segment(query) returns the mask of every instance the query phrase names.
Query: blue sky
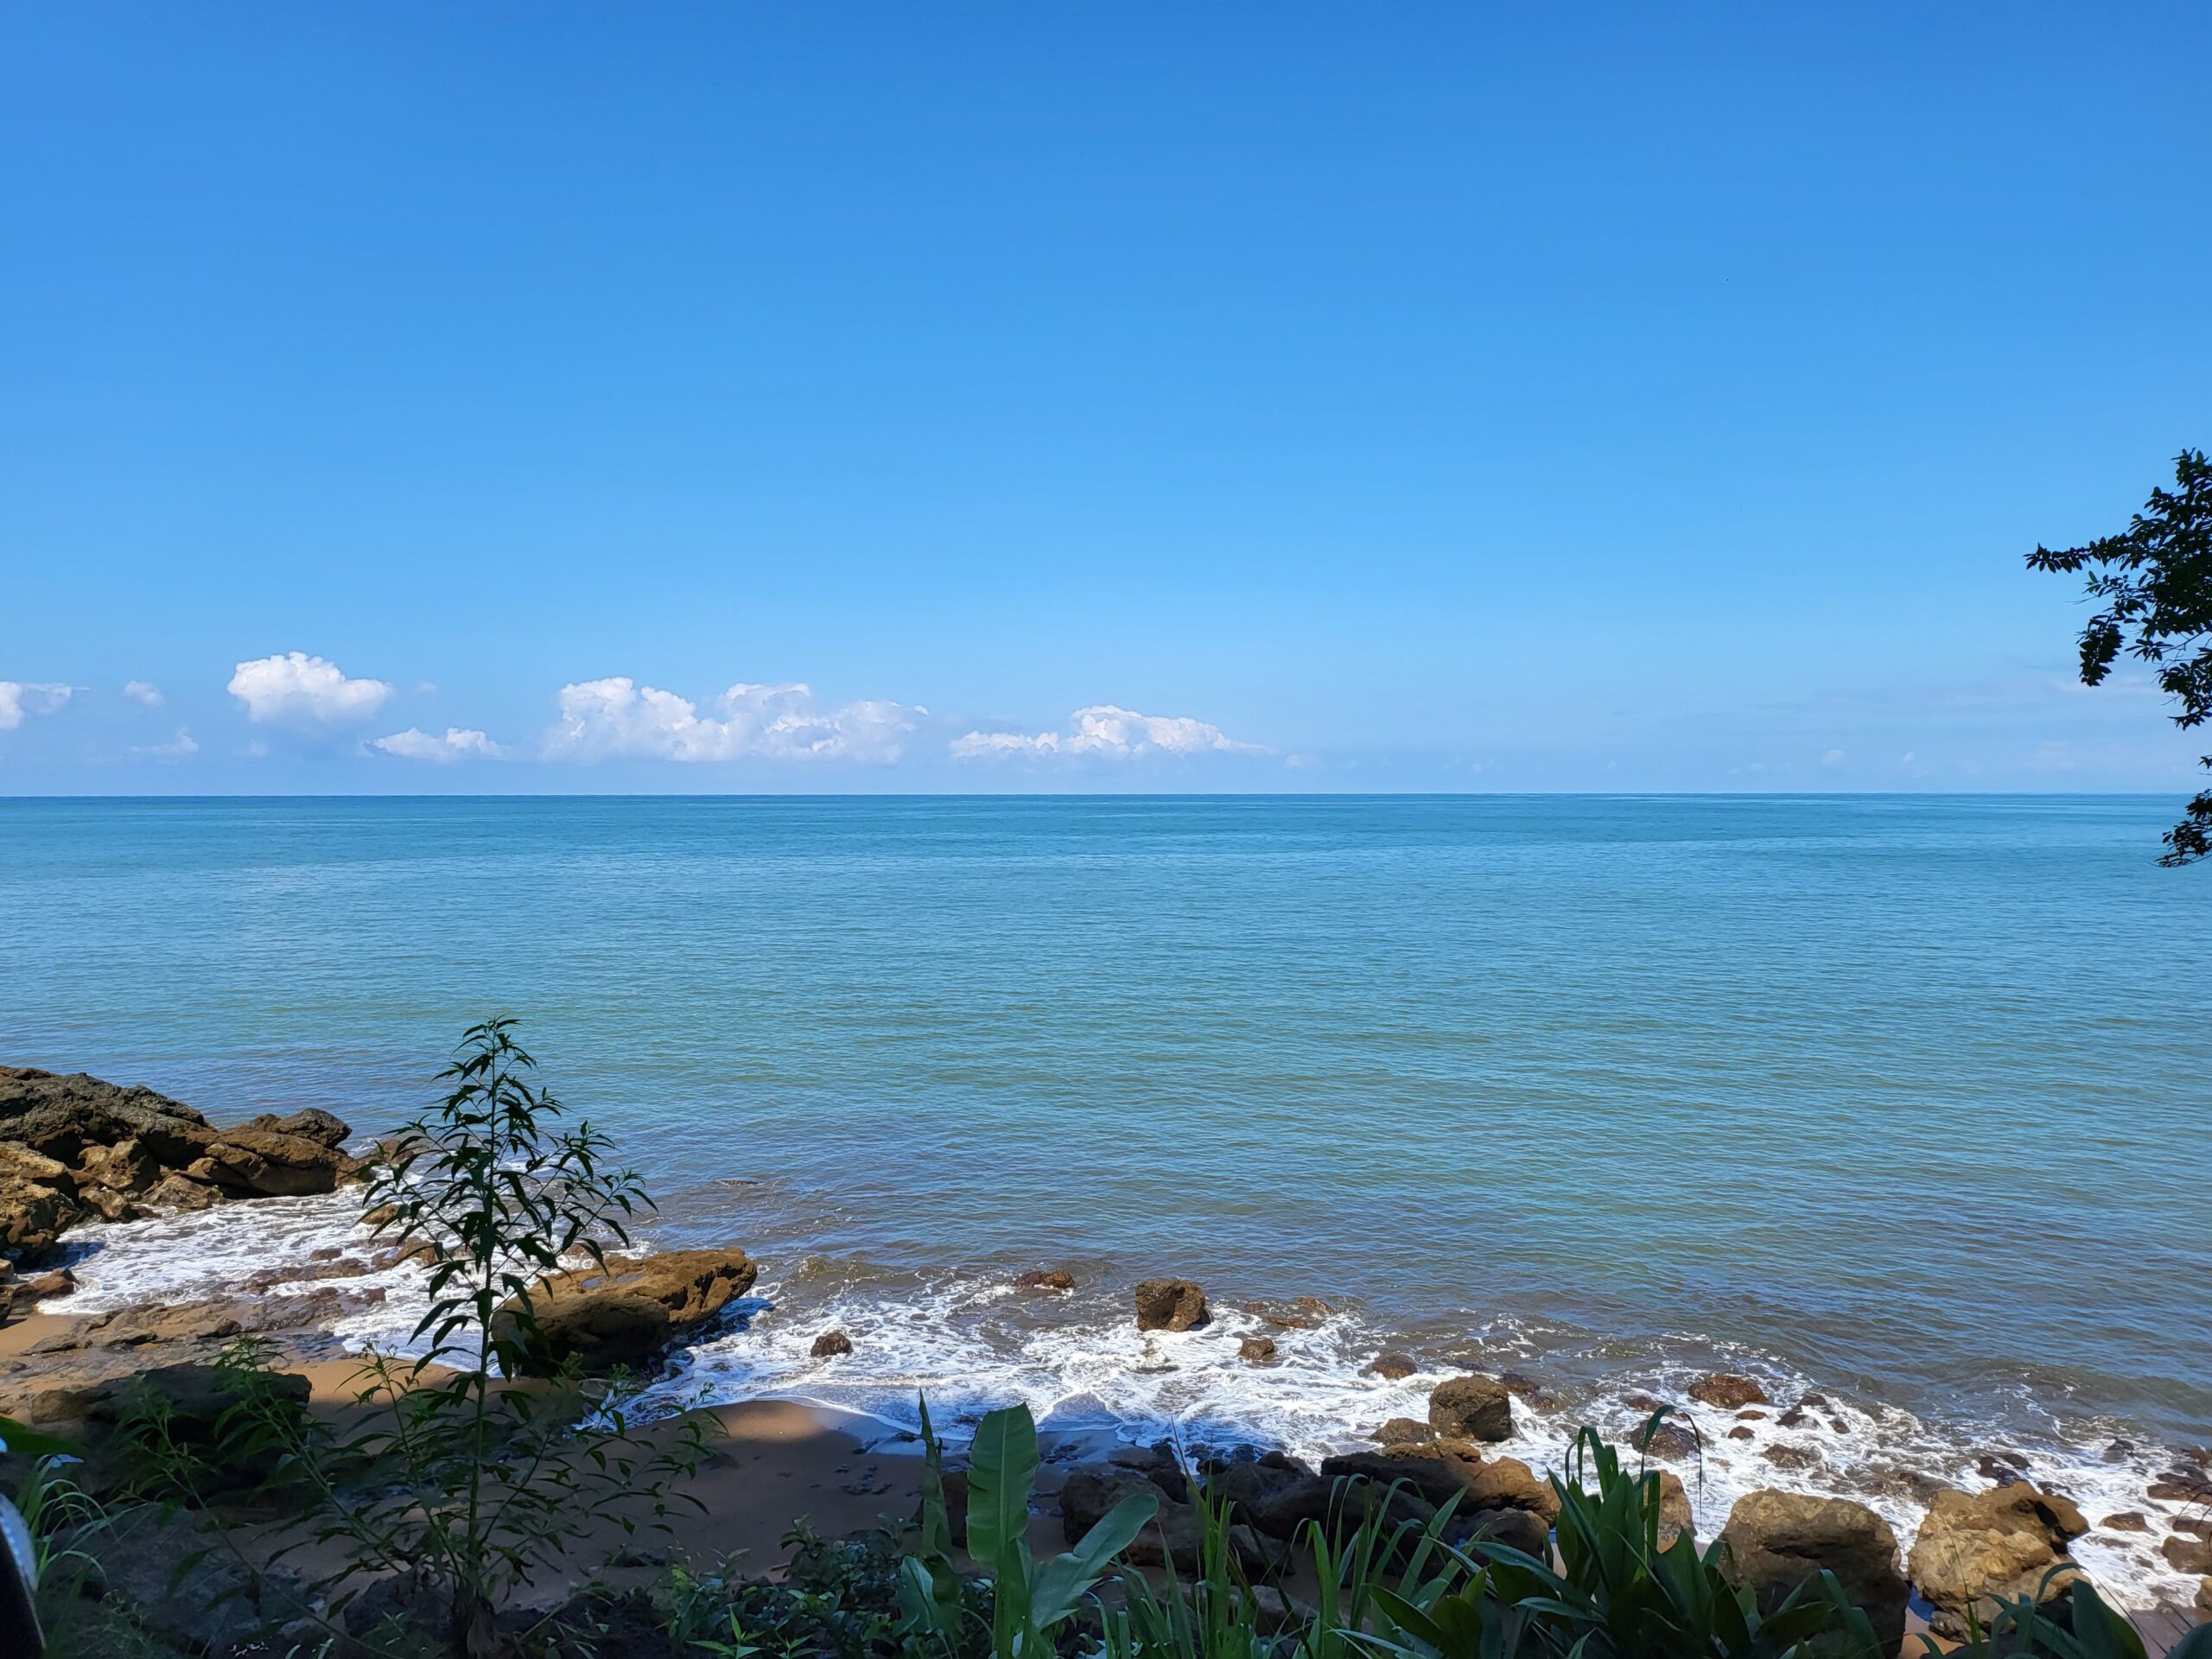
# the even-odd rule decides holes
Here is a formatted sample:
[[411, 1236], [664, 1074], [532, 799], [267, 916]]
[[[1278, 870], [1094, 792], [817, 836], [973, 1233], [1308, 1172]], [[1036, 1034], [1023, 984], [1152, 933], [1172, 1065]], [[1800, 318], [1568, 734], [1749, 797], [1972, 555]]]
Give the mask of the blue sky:
[[1479, 7], [1436, 4], [15, 6], [1, 20], [0, 791], [1056, 789], [2187, 789], [2196, 750], [2139, 679], [2089, 693], [2070, 686], [2075, 591], [2020, 556], [2121, 525], [2182, 447], [2212, 443], [2212, 358], [2202, 340], [2212, 226], [2194, 201], [2212, 154], [2205, 7]]

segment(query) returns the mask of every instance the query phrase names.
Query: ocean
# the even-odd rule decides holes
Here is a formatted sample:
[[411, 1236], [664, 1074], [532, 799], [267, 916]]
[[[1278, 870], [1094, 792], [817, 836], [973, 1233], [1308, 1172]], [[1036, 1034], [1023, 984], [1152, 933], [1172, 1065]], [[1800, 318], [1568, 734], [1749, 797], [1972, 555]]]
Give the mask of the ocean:
[[[2145, 1484], [2212, 1433], [2212, 1047], [2203, 1007], [2212, 872], [2156, 867], [2165, 798], [1815, 796], [0, 800], [0, 1060], [148, 1084], [221, 1120], [318, 1104], [374, 1133], [417, 1109], [465, 1024], [512, 1012], [556, 1094], [614, 1136], [662, 1201], [656, 1245], [739, 1242], [764, 1265], [753, 1318], [690, 1352], [665, 1397], [789, 1395], [910, 1422], [918, 1390], [949, 1421], [1020, 1395], [1053, 1425], [1322, 1449], [1356, 1443], [1451, 1370], [1512, 1368], [1541, 1389], [1515, 1450], [1549, 1462], [1579, 1422], [1617, 1428], [1704, 1370], [1750, 1370], [1783, 1403], [1812, 1389], [1827, 1402], [1797, 1430], [1705, 1412], [1706, 1456], [1686, 1477], [1707, 1528], [1751, 1484], [1860, 1495], [1909, 1529], [1929, 1477], [1981, 1485], [1979, 1462], [2005, 1454], [2100, 1513], [2146, 1506]], [[346, 1230], [343, 1199], [281, 1201], [85, 1236], [82, 1305], [180, 1294]], [[1128, 1289], [1158, 1273], [1200, 1280], [1221, 1317], [1205, 1332], [1140, 1337]], [[2178, 1591], [2152, 1535], [2094, 1534], [2082, 1557], [2125, 1594]], [[1318, 1329], [1274, 1329], [1281, 1363], [1243, 1364], [1236, 1339], [1266, 1328], [1244, 1303], [1306, 1295], [1331, 1306]], [[1074, 1296], [1014, 1293], [1011, 1275], [1036, 1266], [1072, 1269]], [[1361, 1374], [1387, 1348], [1422, 1367], [1401, 1384]], [[385, 1340], [407, 1323], [398, 1298], [355, 1334]], [[836, 1327], [855, 1352], [815, 1362], [812, 1337]]]

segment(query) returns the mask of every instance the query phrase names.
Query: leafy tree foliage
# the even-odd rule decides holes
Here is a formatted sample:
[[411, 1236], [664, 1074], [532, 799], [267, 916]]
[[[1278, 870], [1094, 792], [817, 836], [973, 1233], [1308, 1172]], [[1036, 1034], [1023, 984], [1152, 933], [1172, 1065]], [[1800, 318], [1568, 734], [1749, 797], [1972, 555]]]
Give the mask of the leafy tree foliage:
[[[2026, 559], [2031, 569], [2088, 573], [2088, 594], [2103, 607], [2087, 624], [2080, 639], [2081, 678], [2089, 687], [2101, 683], [2122, 650], [2158, 668], [2158, 683], [2181, 703], [2174, 722], [2190, 729], [2212, 720], [2212, 467], [2202, 451], [2191, 450], [2177, 457], [2175, 492], [2155, 488], [2126, 531], [2062, 551], [2039, 546]], [[2212, 789], [2190, 801], [2184, 818], [2163, 837], [2168, 849], [2159, 862], [2176, 867], [2212, 855]], [[2212, 754], [2202, 764], [2212, 770]]]

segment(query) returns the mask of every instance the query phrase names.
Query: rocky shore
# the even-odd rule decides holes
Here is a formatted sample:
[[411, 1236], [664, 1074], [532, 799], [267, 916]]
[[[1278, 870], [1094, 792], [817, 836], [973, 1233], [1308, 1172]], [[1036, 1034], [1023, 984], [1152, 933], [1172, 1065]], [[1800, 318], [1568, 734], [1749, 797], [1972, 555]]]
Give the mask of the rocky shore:
[[227, 1129], [214, 1128], [198, 1111], [145, 1087], [120, 1087], [83, 1074], [58, 1075], [38, 1070], [0, 1066], [0, 1244], [16, 1271], [49, 1261], [68, 1229], [85, 1220], [121, 1222], [158, 1212], [202, 1209], [228, 1199], [327, 1193], [359, 1167], [342, 1149], [352, 1130], [334, 1115], [311, 1109], [284, 1116], [264, 1115]]
[[[184, 1418], [219, 1413], [225, 1402], [215, 1358], [238, 1335], [267, 1337], [306, 1395], [352, 1367], [333, 1325], [382, 1301], [397, 1253], [365, 1240], [262, 1267], [219, 1297], [68, 1314], [71, 1274], [60, 1263], [73, 1229], [92, 1230], [226, 1204], [331, 1193], [361, 1173], [347, 1124], [321, 1110], [263, 1116], [226, 1128], [154, 1090], [30, 1070], [0, 1068], [0, 1415], [83, 1442], [96, 1468], [101, 1437], [132, 1389], [153, 1388]], [[1356, 1428], [1371, 1446], [1306, 1461], [1281, 1449], [1070, 1446], [1043, 1495], [1071, 1542], [1128, 1492], [1149, 1490], [1161, 1503], [1134, 1558], [1192, 1570], [1201, 1535], [1193, 1477], [1236, 1506], [1236, 1548], [1255, 1573], [1287, 1568], [1293, 1540], [1307, 1522], [1336, 1523], [1356, 1504], [1384, 1503], [1400, 1518], [1425, 1519], [1452, 1502], [1455, 1537], [1487, 1536], [1538, 1554], [1547, 1551], [1559, 1501], [1541, 1471], [1501, 1450], [1548, 1401], [1539, 1380], [1469, 1371], [1430, 1387], [1424, 1412]], [[2068, 1497], [1996, 1460], [1980, 1491], [1929, 1484], [1918, 1530], [1906, 1539], [1875, 1509], [1850, 1498], [1769, 1487], [1739, 1497], [1722, 1528], [1743, 1581], [1776, 1601], [1817, 1570], [1831, 1570], [1887, 1637], [1901, 1639], [1910, 1618], [1956, 1636], [1998, 1596], [2053, 1595], [2079, 1570], [2072, 1549], [2093, 1529], [2164, 1530], [2159, 1549], [2176, 1573], [2202, 1580], [2199, 1607], [2212, 1611], [2212, 1475], [2201, 1463], [2176, 1465], [2151, 1487], [2140, 1509], [2089, 1517]], [[718, 1329], [757, 1283], [758, 1266], [733, 1246], [615, 1258], [546, 1281], [534, 1295], [536, 1319], [558, 1354], [594, 1368], [647, 1367]], [[1727, 1417], [1732, 1436], [1823, 1408], [1819, 1395], [1776, 1400], [1756, 1377], [1716, 1371], [1688, 1386], [1687, 1401]], [[1186, 1278], [1141, 1281], [1122, 1306], [1137, 1330], [1177, 1336], [1205, 1331], [1217, 1318], [1202, 1286]], [[1693, 1526], [1685, 1472], [1694, 1478], [1703, 1444], [1682, 1420], [1667, 1415], [1630, 1449], [1658, 1469], [1670, 1532]], [[1313, 1297], [1244, 1308], [1257, 1326], [1285, 1335], [1319, 1327], [1333, 1316], [1326, 1302]], [[1027, 1274], [1007, 1287], [1015, 1295], [1066, 1297], [1078, 1289], [1075, 1273], [1060, 1268]], [[813, 1338], [812, 1358], [831, 1366], [855, 1352], [855, 1336], [834, 1328]], [[1280, 1363], [1274, 1338], [1251, 1334], [1237, 1342], [1239, 1363], [1264, 1368]], [[1368, 1368], [1378, 1378], [1415, 1374], [1412, 1358], [1379, 1351]], [[759, 1506], [791, 1503], [783, 1491], [719, 1492], [717, 1501]], [[849, 1460], [855, 1450], [842, 1440], [827, 1454]], [[1638, 1409], [1683, 1403], [1651, 1395]]]

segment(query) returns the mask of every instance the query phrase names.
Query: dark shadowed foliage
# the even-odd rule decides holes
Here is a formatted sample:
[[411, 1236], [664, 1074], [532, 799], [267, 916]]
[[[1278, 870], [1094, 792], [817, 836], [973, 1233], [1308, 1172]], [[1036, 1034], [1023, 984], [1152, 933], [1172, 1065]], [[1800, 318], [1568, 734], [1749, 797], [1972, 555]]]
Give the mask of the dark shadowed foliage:
[[[2188, 729], [2212, 719], [2212, 467], [2202, 451], [2190, 450], [2177, 457], [2175, 493], [2154, 488], [2144, 511], [2135, 515], [2127, 531], [2062, 551], [2039, 546], [2026, 559], [2031, 569], [2088, 573], [2088, 594], [2103, 607], [2086, 625], [2080, 639], [2082, 680], [2092, 687], [2102, 683], [2122, 649], [2158, 669], [2158, 683], [2181, 703], [2174, 722]], [[2163, 837], [2168, 850], [2159, 861], [2171, 867], [2189, 863], [2212, 853], [2212, 789], [2190, 801], [2184, 818]], [[2202, 764], [2212, 770], [2212, 754]]]

